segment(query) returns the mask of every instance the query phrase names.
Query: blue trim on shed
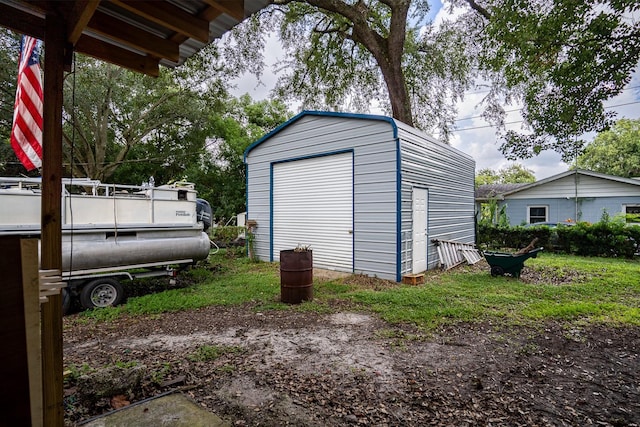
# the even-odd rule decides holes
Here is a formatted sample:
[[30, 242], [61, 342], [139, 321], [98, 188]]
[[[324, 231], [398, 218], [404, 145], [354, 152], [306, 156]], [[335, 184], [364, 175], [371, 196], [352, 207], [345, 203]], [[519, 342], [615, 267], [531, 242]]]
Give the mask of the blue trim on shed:
[[396, 165], [397, 169], [396, 182], [396, 210], [397, 208], [396, 216], [396, 281], [399, 282], [402, 280], [401, 267], [402, 254], [401, 253], [402, 237], [401, 233], [402, 227], [402, 164], [400, 142], [398, 135], [398, 129], [394, 121], [392, 125], [394, 136], [396, 143]]
[[245, 164], [248, 153], [256, 147], [273, 136], [278, 133], [283, 129], [291, 125], [305, 116], [323, 116], [336, 117], [351, 118], [369, 120], [385, 121], [390, 123], [392, 125], [394, 132], [394, 137], [397, 138], [397, 127], [394, 119], [386, 116], [351, 113], [335, 112], [319, 111], [305, 110], [295, 116], [268, 133], [245, 149], [244, 154], [244, 158]]
[[[400, 147], [400, 141], [398, 133], [398, 128], [395, 119], [386, 116], [352, 113], [320, 111], [305, 110], [295, 116], [286, 122], [282, 124], [253, 143], [244, 151], [244, 161], [246, 165], [248, 153], [253, 149], [295, 122], [306, 116], [322, 116], [348, 118], [365, 120], [384, 121], [391, 125], [393, 132], [393, 138], [396, 143], [396, 164], [397, 170], [396, 183], [396, 281], [400, 282], [402, 280], [401, 269], [401, 262], [402, 258], [401, 249], [402, 238], [401, 233], [402, 226], [401, 222], [402, 218], [402, 163]], [[270, 261], [273, 261], [273, 165], [284, 161], [271, 162], [270, 174]], [[300, 158], [285, 160], [286, 161], [300, 160], [304, 158], [318, 157], [316, 156], [308, 156]], [[355, 268], [355, 248], [354, 246], [352, 265]], [[351, 151], [355, 151], [352, 149], [347, 149], [341, 152]], [[248, 185], [247, 187], [247, 207], [248, 205]], [[355, 225], [355, 214], [353, 217], [353, 225]], [[353, 238], [353, 244], [355, 244], [355, 232]], [[354, 205], [351, 209], [356, 209]], [[334, 155], [339, 152], [333, 152]]]

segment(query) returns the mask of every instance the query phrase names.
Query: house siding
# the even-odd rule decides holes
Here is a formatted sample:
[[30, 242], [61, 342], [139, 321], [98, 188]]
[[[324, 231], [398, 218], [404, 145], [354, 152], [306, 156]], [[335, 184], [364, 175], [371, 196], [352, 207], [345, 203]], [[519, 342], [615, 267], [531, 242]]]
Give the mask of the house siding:
[[575, 198], [596, 197], [609, 197], [613, 196], [624, 197], [636, 197], [640, 195], [640, 185], [632, 185], [620, 182], [579, 174], [572, 174], [554, 181], [528, 189], [516, 192], [505, 197], [508, 200], [519, 199], [552, 198], [565, 197]]
[[401, 224], [401, 234], [402, 274], [410, 273], [412, 265], [412, 192], [413, 186], [428, 189], [427, 248], [427, 268], [432, 269], [440, 265], [436, 247], [431, 241], [435, 239], [456, 241], [464, 243], [475, 243], [474, 212], [474, 188], [475, 162], [471, 157], [433, 138], [405, 125], [398, 123], [401, 152], [402, 199]]
[[599, 222], [605, 211], [612, 217], [623, 212], [624, 205], [640, 205], [640, 181], [633, 180], [585, 171], [568, 172], [556, 179], [552, 177], [532, 185], [531, 187], [504, 194], [504, 200], [498, 202], [500, 206], [506, 206], [505, 211], [511, 225], [520, 225], [528, 222], [528, 206], [548, 206], [548, 221], [552, 222], [569, 221]]
[[530, 199], [509, 199], [500, 203], [507, 205], [506, 212], [510, 225], [522, 225], [527, 223], [527, 211], [529, 206], [548, 206], [548, 221], [552, 222], [571, 221], [583, 221], [594, 223], [601, 220], [605, 211], [612, 217], [623, 212], [624, 205], [636, 205], [640, 204], [640, 194], [636, 197], [600, 197], [596, 198], [592, 197], [579, 199], [576, 207], [575, 199], [554, 199], [550, 198]]

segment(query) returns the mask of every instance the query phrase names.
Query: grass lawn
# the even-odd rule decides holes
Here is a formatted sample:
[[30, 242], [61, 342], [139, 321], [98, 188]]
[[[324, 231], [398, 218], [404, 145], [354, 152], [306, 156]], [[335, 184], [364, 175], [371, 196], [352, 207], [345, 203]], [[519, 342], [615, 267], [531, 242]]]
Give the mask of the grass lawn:
[[[136, 314], [151, 314], [199, 308], [212, 305], [237, 305], [249, 303], [257, 310], [304, 310], [326, 312], [345, 309], [345, 303], [351, 310], [372, 311], [391, 322], [410, 322], [428, 329], [444, 323], [464, 321], [469, 322], [493, 320], [516, 324], [528, 324], [548, 320], [606, 323], [617, 325], [640, 325], [640, 260], [632, 260], [576, 257], [542, 253], [525, 262], [525, 267], [535, 272], [538, 279], [535, 284], [508, 277], [491, 277], [487, 269], [458, 268], [445, 272], [428, 272], [424, 285], [413, 286], [383, 282], [383, 286], [363, 286], [356, 280], [314, 280], [314, 301], [296, 305], [279, 303], [280, 291], [278, 264], [258, 263], [222, 251], [209, 257], [209, 263], [184, 273], [185, 278], [196, 283], [190, 286], [131, 298], [122, 306], [85, 312], [81, 315], [100, 320], [109, 320], [123, 313]], [[565, 278], [559, 284], [557, 277]]]

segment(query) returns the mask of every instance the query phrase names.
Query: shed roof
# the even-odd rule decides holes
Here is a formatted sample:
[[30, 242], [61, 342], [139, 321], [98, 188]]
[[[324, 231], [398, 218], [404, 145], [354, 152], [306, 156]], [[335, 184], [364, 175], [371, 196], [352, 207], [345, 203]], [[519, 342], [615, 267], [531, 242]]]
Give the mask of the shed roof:
[[397, 128], [394, 119], [386, 116], [376, 115], [370, 115], [351, 113], [320, 111], [315, 111], [305, 110], [280, 125], [253, 143], [245, 150], [244, 154], [245, 160], [249, 152], [284, 129], [292, 125], [299, 120], [306, 116], [318, 116], [339, 117], [385, 121], [392, 125], [395, 139], [397, 136]]
[[[431, 141], [445, 145], [449, 145], [417, 129], [403, 123], [391, 117], [380, 115], [354, 113], [323, 111], [318, 111], [306, 110], [301, 112], [286, 122], [282, 124], [253, 143], [245, 150], [244, 154], [245, 160], [249, 152], [284, 129], [292, 125], [299, 120], [307, 116], [319, 116], [345, 118], [364, 120], [384, 121], [390, 123], [393, 133], [393, 138], [397, 139], [399, 136], [399, 130], [409, 133], [414, 134]], [[471, 159], [471, 157], [465, 153], [461, 152], [453, 147], [448, 146], [453, 150]]]

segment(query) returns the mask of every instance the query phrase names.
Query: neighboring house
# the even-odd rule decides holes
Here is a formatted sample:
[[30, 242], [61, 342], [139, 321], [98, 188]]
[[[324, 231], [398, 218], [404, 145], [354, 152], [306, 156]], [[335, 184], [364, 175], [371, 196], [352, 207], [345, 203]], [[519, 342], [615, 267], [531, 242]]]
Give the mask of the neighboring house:
[[530, 184], [525, 184], [487, 185], [480, 186], [476, 191], [476, 210], [483, 204], [495, 199], [499, 209], [503, 207], [511, 226], [542, 222], [554, 223], [584, 221], [593, 223], [601, 220], [604, 212], [613, 217], [618, 214], [640, 214], [640, 179], [624, 178], [580, 169], [564, 172]]
[[417, 130], [389, 117], [355, 114], [305, 111], [299, 114], [247, 148], [245, 155], [247, 170], [247, 219], [256, 223], [252, 242], [254, 254], [261, 260], [278, 262], [280, 250], [292, 249], [299, 245], [312, 246], [314, 267], [367, 275], [399, 281], [407, 274], [418, 273], [441, 265], [432, 239], [448, 240], [464, 243], [474, 243], [474, 162], [471, 157]]

